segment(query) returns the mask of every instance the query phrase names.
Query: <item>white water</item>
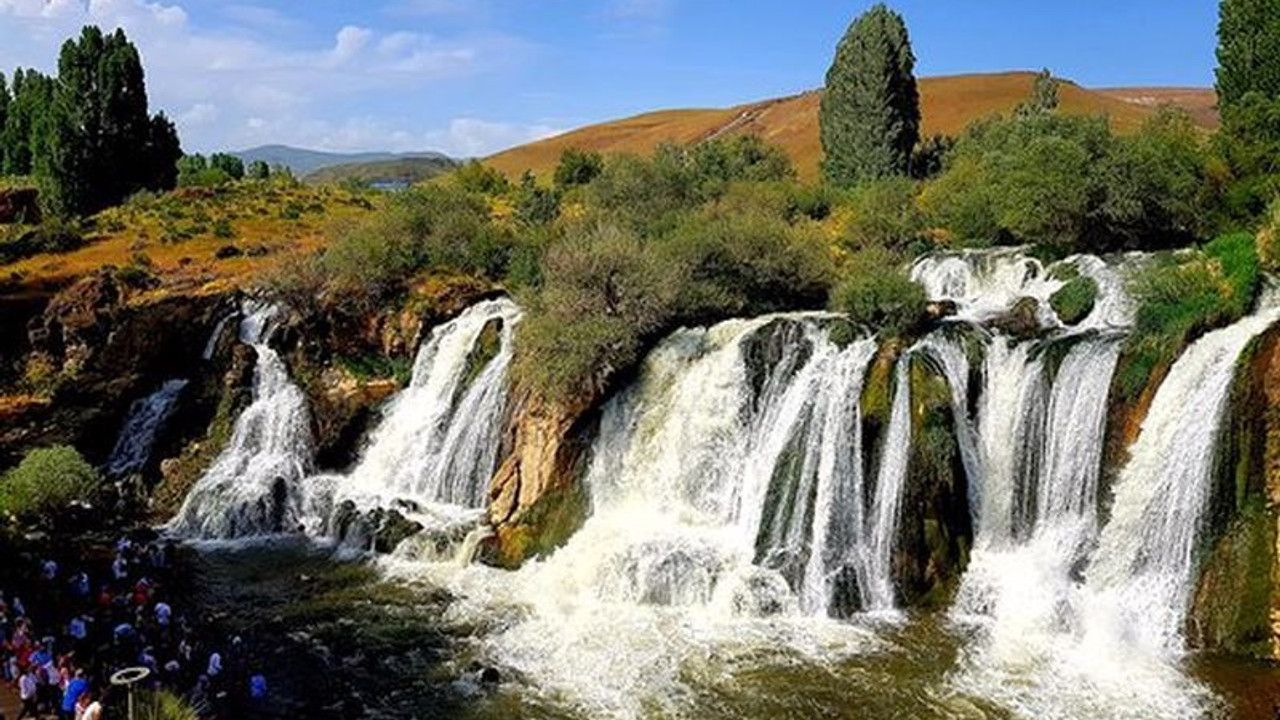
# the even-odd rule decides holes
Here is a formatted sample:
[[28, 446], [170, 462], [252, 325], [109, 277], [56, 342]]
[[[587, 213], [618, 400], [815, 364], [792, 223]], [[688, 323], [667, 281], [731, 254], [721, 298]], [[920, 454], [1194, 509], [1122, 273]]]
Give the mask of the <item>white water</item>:
[[912, 354], [908, 352], [899, 357], [894, 378], [894, 392], [889, 424], [882, 450], [868, 537], [870, 543], [869, 564], [867, 575], [868, 585], [865, 590], [865, 609], [875, 611], [891, 610], [894, 606], [894, 591], [892, 579], [892, 554], [897, 536], [903, 491], [906, 484], [911, 447], [911, 401], [909, 372]]
[[785, 653], [815, 658], [859, 653], [872, 642], [866, 632], [827, 620], [840, 584], [864, 582], [870, 568], [869, 515], [864, 511], [859, 397], [875, 344], [865, 339], [841, 349], [827, 339], [822, 316], [796, 315], [726, 322], [713, 328], [678, 331], [650, 354], [637, 382], [606, 405], [586, 482], [593, 508], [591, 517], [562, 550], [511, 575], [479, 567], [416, 566], [412, 574], [431, 573], [466, 600], [458, 613], [490, 616], [514, 605], [518, 619], [485, 641], [494, 661], [516, 670], [543, 694], [574, 706], [589, 717], [638, 717], [680, 712], [687, 700], [687, 672], [720, 672], [721, 663], [743, 669]]
[[141, 471], [149, 461], [157, 437], [172, 414], [183, 389], [190, 383], [185, 378], [166, 381], [160, 389], [147, 397], [134, 402], [118, 436], [117, 440], [105, 466], [106, 473], [111, 476], [118, 477]]
[[294, 531], [302, 518], [300, 483], [310, 469], [313, 452], [308, 409], [304, 394], [290, 379], [284, 362], [268, 344], [279, 307], [248, 305], [240, 329], [240, 339], [255, 348], [257, 360], [254, 372], [253, 401], [238, 418], [229, 443], [202, 478], [194, 486], [169, 528], [177, 535], [195, 539], [225, 539]]
[[1237, 360], [1248, 343], [1280, 319], [1280, 307], [1271, 306], [1227, 328], [1211, 332], [1193, 344], [1173, 366], [1154, 398], [1140, 435], [1117, 482], [1111, 520], [1102, 533], [1095, 559], [1088, 571], [1086, 588], [1093, 597], [1086, 611], [1086, 643], [1115, 638], [1155, 651], [1181, 651], [1181, 630], [1195, 582], [1196, 543], [1204, 526], [1217, 444]]
[[[513, 338], [521, 310], [507, 298], [478, 303], [453, 320], [435, 328], [419, 350], [409, 386], [392, 400], [356, 467], [347, 475], [311, 479], [308, 502], [320, 517], [310, 518], [313, 531], [327, 534], [335, 528], [325, 528], [333, 507], [348, 500], [361, 509], [395, 508], [429, 528], [441, 530], [474, 526], [482, 515], [490, 479], [498, 463], [507, 410], [509, 369], [513, 351]], [[500, 325], [496, 354], [476, 368], [484, 330], [496, 323]]]

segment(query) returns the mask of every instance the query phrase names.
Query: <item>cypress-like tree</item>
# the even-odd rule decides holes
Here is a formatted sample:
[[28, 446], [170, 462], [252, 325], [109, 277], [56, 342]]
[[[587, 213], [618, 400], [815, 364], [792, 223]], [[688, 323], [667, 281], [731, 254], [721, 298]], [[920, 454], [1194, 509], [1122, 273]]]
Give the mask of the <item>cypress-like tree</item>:
[[1280, 0], [1222, 0], [1220, 5], [1217, 86], [1220, 103], [1224, 110], [1235, 104], [1249, 92], [1258, 92], [1270, 99], [1280, 98]]
[[915, 60], [904, 21], [900, 15], [883, 4], [878, 4], [852, 23], [841, 41], [826, 79], [826, 91], [821, 104], [821, 139], [824, 153], [823, 170], [827, 180], [838, 186], [852, 186], [861, 181], [906, 174], [909, 169], [911, 154], [919, 139], [920, 125], [919, 93], [913, 72]]
[[33, 157], [37, 148], [44, 145], [44, 135], [48, 127], [43, 118], [50, 110], [53, 100], [55, 85], [52, 79], [34, 70], [18, 70], [14, 74], [12, 85], [12, 98], [3, 132], [0, 136], [0, 145], [4, 150], [3, 173], [9, 175], [30, 175], [33, 170]]
[[0, 173], [3, 173], [5, 151], [3, 133], [6, 124], [11, 98], [8, 87], [7, 81], [3, 72], [0, 72]]
[[182, 156], [174, 124], [162, 115], [150, 116], [143, 66], [138, 51], [121, 29], [105, 36], [97, 27], [89, 26], [83, 29], [78, 39], [68, 40], [60, 50], [58, 83], [44, 109], [49, 119], [40, 125], [38, 142], [33, 142], [31, 164], [50, 210], [59, 214], [87, 214], [118, 203], [141, 189], [162, 190], [174, 187], [177, 177], [176, 161]]

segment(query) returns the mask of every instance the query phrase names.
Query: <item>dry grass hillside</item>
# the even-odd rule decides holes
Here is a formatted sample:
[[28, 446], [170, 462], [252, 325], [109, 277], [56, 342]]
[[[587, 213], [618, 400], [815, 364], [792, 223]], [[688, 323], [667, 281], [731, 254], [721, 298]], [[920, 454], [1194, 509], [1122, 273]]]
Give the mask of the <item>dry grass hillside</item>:
[[[564, 149], [571, 147], [605, 152], [646, 152], [663, 142], [692, 143], [728, 134], [755, 134], [786, 149], [803, 178], [816, 178], [821, 156], [818, 126], [819, 91], [725, 109], [699, 109], [660, 111], [578, 129], [559, 136], [499, 153], [486, 161], [512, 177], [527, 169], [541, 175], [551, 172]], [[920, 81], [924, 134], [957, 134], [971, 121], [1010, 109], [1029, 96], [1035, 75], [1027, 71], [925, 78]], [[1167, 102], [1187, 108], [1197, 122], [1209, 129], [1216, 127], [1215, 96], [1211, 90], [1158, 88], [1090, 90], [1065, 82], [1060, 89], [1061, 106], [1066, 112], [1084, 114], [1106, 113], [1118, 132], [1135, 130], [1159, 105]]]

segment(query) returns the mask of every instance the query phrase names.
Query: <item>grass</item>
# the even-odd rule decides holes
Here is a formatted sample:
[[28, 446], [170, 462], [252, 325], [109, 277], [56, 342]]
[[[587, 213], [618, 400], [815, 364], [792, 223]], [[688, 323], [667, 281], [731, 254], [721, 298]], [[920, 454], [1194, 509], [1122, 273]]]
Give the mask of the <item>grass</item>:
[[1049, 304], [1062, 322], [1069, 325], [1074, 325], [1085, 319], [1092, 310], [1096, 302], [1099, 290], [1095, 281], [1089, 277], [1078, 275], [1068, 281], [1064, 286], [1051, 296]]
[[[23, 295], [50, 293], [106, 265], [127, 266], [140, 252], [150, 259], [151, 268], [167, 289], [216, 289], [248, 283], [286, 258], [315, 251], [325, 245], [326, 230], [331, 223], [366, 215], [379, 201], [379, 194], [324, 186], [320, 187], [284, 181], [246, 181], [212, 189], [184, 189], [163, 195], [141, 194], [122, 206], [106, 210], [87, 223], [85, 246], [59, 254], [43, 254], [0, 265], [4, 292]], [[236, 256], [217, 257], [219, 249], [232, 244], [244, 252]]]
[[1130, 282], [1130, 291], [1139, 306], [1135, 330], [1128, 343], [1125, 360], [1118, 373], [1121, 390], [1129, 398], [1137, 397], [1157, 368], [1171, 363], [1187, 345], [1206, 332], [1238, 320], [1250, 311], [1261, 283], [1261, 270], [1253, 235], [1246, 233], [1236, 233], [1219, 237], [1196, 252], [1167, 258], [1139, 272]]
[[[817, 121], [820, 92], [808, 93], [729, 108], [660, 111], [582, 128], [556, 137], [511, 149], [485, 161], [514, 179], [527, 169], [549, 178], [564, 150], [570, 147], [607, 153], [622, 152], [646, 154], [662, 142], [694, 143], [721, 135], [754, 134], [786, 150], [803, 180], [817, 179], [821, 151]], [[938, 133], [956, 136], [971, 121], [997, 113], [1010, 111], [1029, 95], [1035, 75], [1029, 71], [926, 78], [920, 80], [924, 138]], [[1134, 132], [1162, 100], [1188, 106], [1205, 129], [1216, 127], [1216, 117], [1203, 109], [1214, 102], [1212, 91], [1182, 90], [1174, 94], [1150, 89], [1127, 94], [1124, 90], [1092, 91], [1064, 81], [1060, 88], [1061, 109], [1071, 114], [1107, 114], [1115, 131]]]

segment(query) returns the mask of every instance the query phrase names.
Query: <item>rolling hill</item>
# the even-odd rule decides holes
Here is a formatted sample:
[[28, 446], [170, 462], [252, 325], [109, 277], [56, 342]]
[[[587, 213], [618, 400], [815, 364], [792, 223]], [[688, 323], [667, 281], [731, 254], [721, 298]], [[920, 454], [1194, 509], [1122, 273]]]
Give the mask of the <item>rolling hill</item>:
[[[691, 143], [732, 134], [755, 134], [786, 149], [803, 178], [816, 178], [821, 155], [817, 116], [822, 92], [811, 92], [724, 109], [694, 109], [659, 111], [578, 129], [565, 134], [498, 153], [485, 162], [513, 177], [528, 169], [540, 175], [551, 172], [564, 149], [572, 147], [608, 153], [624, 152], [645, 153], [664, 141]], [[1030, 71], [923, 78], [920, 82], [924, 135], [959, 133], [967, 124], [982, 117], [1009, 110], [1028, 97], [1036, 75]], [[1060, 106], [1065, 112], [1081, 114], [1106, 113], [1117, 132], [1134, 131], [1161, 103], [1171, 103], [1186, 108], [1197, 122], [1209, 130], [1218, 125], [1213, 90], [1154, 88], [1090, 90], [1064, 80], [1060, 88]]]
[[370, 162], [353, 163], [324, 167], [305, 176], [305, 181], [321, 184], [336, 184], [348, 181], [355, 181], [371, 185], [389, 185], [406, 186], [438, 176], [458, 166], [457, 161], [444, 156], [426, 156], [401, 158]]
[[447, 156], [435, 152], [405, 153], [401, 154], [386, 152], [340, 153], [311, 150], [282, 145], [268, 145], [233, 153], [247, 164], [252, 162], [261, 160], [272, 166], [280, 165], [290, 168], [296, 176], [305, 176], [323, 168], [339, 165], [377, 162], [408, 159], [423, 159], [450, 160]]

